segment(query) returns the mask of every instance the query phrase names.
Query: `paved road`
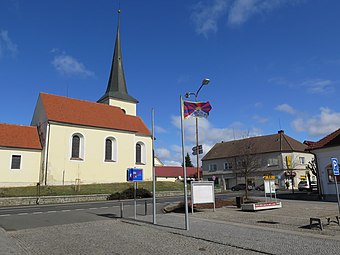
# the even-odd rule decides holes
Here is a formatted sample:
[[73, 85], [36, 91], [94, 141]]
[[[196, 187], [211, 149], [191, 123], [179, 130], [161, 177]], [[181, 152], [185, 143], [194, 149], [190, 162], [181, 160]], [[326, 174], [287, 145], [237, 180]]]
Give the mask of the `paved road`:
[[[45, 214], [29, 215], [18, 215], [14, 217], [25, 216], [22, 218], [36, 217], [36, 221], [49, 221], [54, 224], [43, 223], [45, 225], [24, 229], [0, 231], [0, 254], [300, 254], [339, 254], [340, 246], [340, 227], [333, 222], [322, 231], [316, 228], [311, 229], [307, 228], [310, 216], [334, 215], [338, 213], [337, 203], [332, 203], [297, 201], [283, 201], [283, 209], [250, 213], [241, 211], [235, 207], [228, 207], [218, 208], [215, 213], [211, 210], [203, 210], [190, 216], [190, 231], [184, 230], [184, 214], [157, 214], [157, 225], [152, 225], [152, 215], [143, 216], [139, 214], [136, 221], [132, 218], [124, 219], [113, 217], [113, 208], [90, 209], [81, 211], [77, 214], [73, 211], [46, 213], [47, 218], [43, 218]], [[91, 221], [82, 221], [82, 213], [87, 214], [86, 217], [93, 217]], [[53, 218], [64, 218], [64, 222], [53, 222]], [[71, 218], [77, 218], [76, 224]], [[58, 213], [61, 217], [53, 217]]]
[[[121, 218], [121, 203], [123, 203], [123, 214], [124, 218], [134, 218], [134, 200], [125, 200], [124, 202], [116, 201], [106, 201], [82, 203], [61, 204], [51, 205], [22, 206], [16, 207], [6, 207], [0, 208], [0, 226], [6, 230], [15, 230], [47, 226], [85, 222], [96, 221], [101, 220], [105, 217], [110, 218]], [[147, 213], [151, 214], [153, 210], [152, 203], [152, 199], [141, 199], [137, 201], [137, 215], [145, 215], [145, 202], [147, 202]], [[179, 196], [175, 197], [157, 198], [157, 213], [162, 213], [162, 209], [166, 203], [175, 203], [183, 200], [183, 196]], [[225, 198], [234, 197], [236, 193], [230, 194], [220, 194], [216, 197]]]

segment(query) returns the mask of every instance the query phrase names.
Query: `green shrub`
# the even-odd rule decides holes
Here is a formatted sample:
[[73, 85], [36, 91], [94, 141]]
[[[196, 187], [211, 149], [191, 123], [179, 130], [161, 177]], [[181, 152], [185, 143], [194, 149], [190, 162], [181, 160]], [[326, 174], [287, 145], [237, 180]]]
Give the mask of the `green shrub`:
[[[107, 200], [116, 200], [129, 199], [133, 199], [134, 197], [134, 188], [131, 187], [121, 192], [117, 192], [109, 195], [107, 198]], [[136, 198], [148, 198], [152, 197], [152, 193], [148, 190], [143, 188], [138, 188], [136, 191]]]

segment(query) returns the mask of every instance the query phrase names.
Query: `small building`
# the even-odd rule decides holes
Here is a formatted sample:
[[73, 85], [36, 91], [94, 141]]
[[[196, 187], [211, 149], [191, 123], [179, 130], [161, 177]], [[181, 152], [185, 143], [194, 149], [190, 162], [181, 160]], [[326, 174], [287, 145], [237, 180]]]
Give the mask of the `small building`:
[[[219, 182], [223, 189], [229, 189], [233, 186], [240, 183], [245, 183], [245, 173], [247, 170], [248, 180], [248, 185], [256, 186], [262, 184], [264, 175], [274, 175], [276, 179], [276, 183], [282, 188], [286, 186], [297, 188], [298, 182], [306, 179], [307, 174], [306, 165], [314, 158], [313, 154], [305, 151], [306, 145], [286, 135], [282, 129], [276, 134], [253, 137], [244, 139], [218, 143], [214, 145], [212, 149], [202, 158], [203, 180], [214, 180]], [[314, 180], [317, 177], [313, 176]]]
[[39, 170], [41, 166], [42, 145], [41, 145], [38, 133], [37, 127], [31, 126], [23, 126], [7, 124], [0, 124], [0, 183], [2, 187], [19, 186], [29, 186], [36, 185], [39, 180]]
[[[322, 194], [325, 200], [336, 200], [336, 194], [335, 179], [331, 162], [331, 158], [335, 157], [340, 161], [340, 129], [339, 129], [328, 135], [316, 142], [309, 142], [308, 150], [314, 154], [316, 159], [316, 163], [319, 176], [320, 193]], [[338, 175], [337, 178], [338, 186], [340, 183], [340, 178]], [[340, 185], [338, 188], [340, 189]]]

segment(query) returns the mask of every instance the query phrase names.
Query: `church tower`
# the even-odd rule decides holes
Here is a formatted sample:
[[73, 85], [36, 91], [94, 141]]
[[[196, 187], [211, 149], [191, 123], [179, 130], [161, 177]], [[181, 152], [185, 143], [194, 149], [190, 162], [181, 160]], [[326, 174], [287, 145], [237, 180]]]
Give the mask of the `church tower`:
[[123, 110], [126, 114], [136, 116], [136, 106], [138, 102], [135, 98], [129, 95], [127, 90], [122, 58], [122, 54], [120, 38], [120, 10], [118, 10], [118, 22], [116, 38], [114, 51], [111, 69], [110, 75], [106, 91], [105, 93], [97, 102], [119, 107]]

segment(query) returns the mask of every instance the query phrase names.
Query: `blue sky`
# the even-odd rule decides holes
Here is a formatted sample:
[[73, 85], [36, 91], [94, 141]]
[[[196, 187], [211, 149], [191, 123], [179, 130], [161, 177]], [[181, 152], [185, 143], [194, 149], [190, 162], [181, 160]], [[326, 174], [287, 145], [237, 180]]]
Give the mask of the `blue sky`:
[[[199, 139], [206, 153], [216, 142], [243, 138], [248, 136], [274, 134], [281, 128], [290, 136], [300, 141], [319, 139], [340, 127], [340, 113], [338, 99], [340, 76], [340, 1], [334, 0], [211, 0], [161, 1], [153, 0], [143, 1], [121, 0], [121, 37], [125, 74], [129, 93], [140, 101], [136, 110], [151, 129], [151, 109], [155, 108], [156, 142], [156, 154], [166, 164], [178, 164], [181, 160], [181, 146], [179, 110], [179, 96], [189, 91], [196, 92], [203, 78], [208, 77], [211, 81], [209, 85], [203, 87], [199, 94], [199, 101], [210, 101], [212, 108], [209, 118], [199, 121]], [[110, 70], [117, 24], [118, 1], [108, 0], [53, 0], [1, 0], [0, 5], [0, 122], [25, 125], [30, 123], [39, 92], [43, 92], [96, 102], [105, 92]], [[186, 151], [190, 153], [195, 141], [195, 124], [193, 120], [185, 121]]]

